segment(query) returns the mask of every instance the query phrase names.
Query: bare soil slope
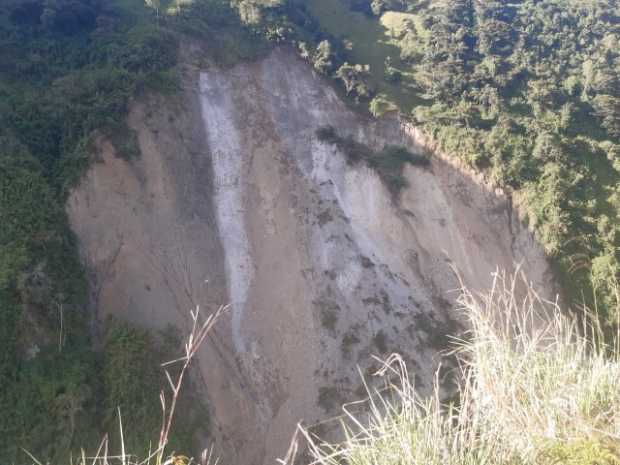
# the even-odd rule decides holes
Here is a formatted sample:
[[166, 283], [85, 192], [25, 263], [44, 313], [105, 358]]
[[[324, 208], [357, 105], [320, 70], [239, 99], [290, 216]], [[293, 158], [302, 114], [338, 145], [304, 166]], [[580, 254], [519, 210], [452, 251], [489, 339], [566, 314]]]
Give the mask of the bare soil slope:
[[387, 143], [419, 146], [397, 121], [370, 121], [350, 112], [328, 85], [290, 52], [278, 49], [263, 60], [225, 70], [186, 63], [183, 95], [172, 98], [153, 97], [132, 107], [129, 124], [138, 132], [142, 156], [130, 162], [117, 157], [111, 144], [100, 140], [98, 159], [71, 196], [67, 208], [91, 276], [92, 300], [99, 319], [110, 313], [156, 329], [170, 323], [183, 327], [191, 307], [231, 303], [231, 315], [217, 329], [198, 361], [215, 424], [213, 438], [226, 463], [243, 465], [272, 463], [284, 454], [297, 421], [309, 424], [337, 413], [341, 402], [359, 397], [361, 383], [356, 368], [369, 369], [374, 356], [397, 350], [409, 359], [422, 389], [430, 386], [439, 350], [446, 345], [448, 333], [455, 330], [453, 304], [458, 283], [450, 266], [459, 270], [467, 284], [480, 290], [488, 286], [496, 266], [511, 269], [519, 261], [538, 286], [549, 288], [548, 268], [543, 255], [527, 230], [520, 225], [506, 198], [490, 191], [438, 158], [429, 169], [406, 167], [409, 185], [396, 203], [375, 173], [364, 166], [349, 166], [340, 152], [315, 138], [316, 128], [331, 123], [342, 136], [348, 134], [378, 149]]

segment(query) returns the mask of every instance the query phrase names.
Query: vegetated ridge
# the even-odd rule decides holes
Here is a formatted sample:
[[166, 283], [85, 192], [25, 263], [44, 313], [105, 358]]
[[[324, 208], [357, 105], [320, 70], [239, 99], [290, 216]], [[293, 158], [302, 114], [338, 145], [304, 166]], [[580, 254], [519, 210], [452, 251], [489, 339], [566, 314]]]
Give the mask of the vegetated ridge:
[[[147, 438], [158, 425], [158, 419], [152, 415], [162, 378], [158, 365], [162, 359], [176, 353], [176, 349], [157, 355], [164, 339], [122, 326], [98, 335], [93, 315], [88, 309], [89, 289], [86, 272], [79, 260], [75, 238], [68, 225], [64, 207], [69, 190], [91, 164], [95, 139], [103, 136], [117, 147], [119, 156], [129, 158], [140, 156], [135, 135], [125, 123], [130, 101], [146, 92], [169, 93], [178, 88], [178, 80], [172, 72], [177, 53], [179, 30], [197, 34], [214, 45], [211, 56], [229, 63], [254, 54], [264, 43], [240, 23], [237, 13], [227, 2], [205, 2], [200, 14], [192, 15], [191, 20], [178, 17], [167, 22], [139, 0], [61, 0], [57, 2], [4, 0], [0, 1], [0, 249], [0, 453], [0, 462], [17, 464], [28, 459], [22, 447], [44, 460], [66, 464], [70, 454], [97, 446], [103, 432], [116, 427], [116, 408], [123, 405], [127, 423], [134, 424], [125, 440], [148, 450]], [[194, 432], [184, 433], [182, 425], [172, 443], [187, 449]]]

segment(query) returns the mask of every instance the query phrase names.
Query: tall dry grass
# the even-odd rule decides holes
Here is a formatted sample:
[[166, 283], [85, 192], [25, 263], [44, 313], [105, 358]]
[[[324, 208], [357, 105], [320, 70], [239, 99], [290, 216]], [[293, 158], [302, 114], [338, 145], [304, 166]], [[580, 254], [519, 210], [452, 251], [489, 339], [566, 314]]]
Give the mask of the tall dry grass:
[[[336, 444], [322, 441], [301, 427], [299, 431], [306, 439], [312, 464], [329, 465], [540, 465], [620, 465], [620, 351], [617, 343], [606, 344], [596, 318], [585, 317], [577, 319], [562, 312], [556, 303], [543, 300], [526, 281], [517, 276], [510, 278], [497, 273], [491, 291], [479, 296], [464, 289], [459, 300], [461, 309], [469, 323], [470, 331], [465, 339], [455, 341], [455, 353], [460, 363], [462, 379], [457, 402], [446, 404], [440, 401], [438, 385], [430, 398], [422, 398], [417, 392], [403, 360], [397, 354], [389, 357], [378, 374], [386, 379], [386, 390], [369, 390], [368, 406], [361, 415], [359, 405], [344, 405], [343, 442]], [[292, 462], [294, 447], [286, 461]]]

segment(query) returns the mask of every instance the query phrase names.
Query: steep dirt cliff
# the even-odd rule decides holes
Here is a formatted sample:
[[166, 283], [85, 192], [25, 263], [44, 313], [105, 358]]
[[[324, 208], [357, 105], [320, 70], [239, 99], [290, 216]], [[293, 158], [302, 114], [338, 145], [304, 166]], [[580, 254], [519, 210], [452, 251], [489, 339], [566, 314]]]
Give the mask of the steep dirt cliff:
[[191, 307], [231, 303], [231, 310], [200, 355], [199, 364], [214, 423], [212, 439], [227, 463], [243, 465], [270, 463], [285, 453], [296, 422], [312, 423], [337, 413], [340, 402], [360, 396], [358, 364], [363, 372], [372, 365], [372, 356], [394, 351], [405, 354], [422, 390], [431, 384], [439, 349], [444, 348], [457, 316], [452, 309], [458, 282], [451, 268], [455, 267], [469, 286], [484, 290], [497, 266], [509, 269], [521, 261], [531, 280], [548, 289], [548, 270], [543, 254], [512, 211], [508, 201], [437, 158], [428, 169], [408, 166], [405, 173], [410, 185], [395, 201], [374, 171], [362, 165], [350, 166], [335, 147], [316, 140], [315, 130], [326, 123], [376, 149], [387, 143], [417, 148], [416, 140], [394, 120], [373, 121], [349, 111], [331, 88], [306, 65], [286, 50], [276, 50], [263, 60], [224, 70], [185, 59], [183, 92], [173, 97], [154, 96], [134, 105], [128, 121], [138, 135], [142, 156], [129, 161], [117, 157], [112, 145], [101, 139], [96, 161], [72, 194], [67, 209], [91, 277], [92, 301], [99, 319], [110, 313], [156, 329], [170, 323], [183, 327]]

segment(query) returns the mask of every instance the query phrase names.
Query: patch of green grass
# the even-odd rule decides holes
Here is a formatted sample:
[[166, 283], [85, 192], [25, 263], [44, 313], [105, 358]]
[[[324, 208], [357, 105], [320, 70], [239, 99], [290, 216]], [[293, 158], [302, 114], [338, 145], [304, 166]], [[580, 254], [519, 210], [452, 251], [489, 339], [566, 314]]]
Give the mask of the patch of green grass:
[[[397, 103], [402, 110], [408, 112], [423, 101], [416, 95], [415, 88], [405, 65], [400, 58], [400, 48], [394, 44], [388, 29], [374, 18], [370, 18], [359, 12], [352, 11], [340, 0], [309, 0], [307, 4], [308, 10], [319, 22], [322, 28], [330, 34], [344, 41], [345, 45], [347, 60], [352, 63], [366, 64], [370, 65], [370, 84], [389, 101]], [[399, 71], [404, 78], [399, 83], [386, 82], [386, 59], [389, 59], [391, 66]]]
[[539, 460], [540, 465], [620, 465], [620, 448], [611, 441], [600, 441], [593, 439], [582, 439], [573, 441], [552, 443], [544, 449], [540, 455]]

